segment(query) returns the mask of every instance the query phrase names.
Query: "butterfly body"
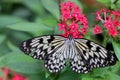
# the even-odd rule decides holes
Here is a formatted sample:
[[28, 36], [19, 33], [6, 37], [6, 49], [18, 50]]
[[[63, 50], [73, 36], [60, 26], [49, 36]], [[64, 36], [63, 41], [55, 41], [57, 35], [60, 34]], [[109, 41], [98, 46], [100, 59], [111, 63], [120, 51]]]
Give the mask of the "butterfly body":
[[60, 36], [53, 35], [49, 36], [42, 36], [30, 39], [23, 42], [22, 43], [20, 46], [20, 48], [25, 54], [29, 55], [34, 58], [37, 59], [44, 60], [45, 62], [45, 67], [51, 72], [57, 72], [62, 70], [66, 65], [66, 60], [69, 59], [71, 69], [78, 73], [87, 73], [93, 69], [93, 68], [100, 67], [108, 66], [113, 65], [115, 64], [117, 60], [116, 56], [108, 51], [103, 47], [94, 42], [91, 41], [86, 39], [76, 39], [71, 37], [73, 36], [70, 36], [67, 38]]

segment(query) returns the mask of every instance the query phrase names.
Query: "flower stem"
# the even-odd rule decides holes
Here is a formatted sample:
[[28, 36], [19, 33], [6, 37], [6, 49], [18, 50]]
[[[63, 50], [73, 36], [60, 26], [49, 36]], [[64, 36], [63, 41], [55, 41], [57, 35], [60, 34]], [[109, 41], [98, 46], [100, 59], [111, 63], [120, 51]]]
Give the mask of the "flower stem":
[[105, 32], [104, 37], [103, 43], [102, 43], [105, 48], [107, 44], [107, 43], [109, 39], [108, 37], [109, 37], [107, 33], [108, 32]]

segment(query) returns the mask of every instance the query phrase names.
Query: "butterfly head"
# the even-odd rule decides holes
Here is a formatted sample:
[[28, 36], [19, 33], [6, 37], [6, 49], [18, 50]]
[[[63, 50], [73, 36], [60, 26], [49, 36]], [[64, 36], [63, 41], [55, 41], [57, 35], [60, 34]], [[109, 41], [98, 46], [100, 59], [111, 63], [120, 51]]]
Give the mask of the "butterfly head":
[[68, 38], [70, 40], [74, 39], [73, 38], [72, 35], [69, 35]]

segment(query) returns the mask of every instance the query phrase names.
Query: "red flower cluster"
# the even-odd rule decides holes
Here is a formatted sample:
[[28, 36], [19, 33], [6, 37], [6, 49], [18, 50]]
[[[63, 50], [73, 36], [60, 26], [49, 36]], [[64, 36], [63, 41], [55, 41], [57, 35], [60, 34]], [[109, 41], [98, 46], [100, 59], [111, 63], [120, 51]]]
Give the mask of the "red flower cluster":
[[[114, 37], [120, 34], [118, 31], [119, 31], [120, 27], [120, 20], [119, 22], [118, 17], [120, 17], [120, 13], [116, 11], [112, 11], [103, 9], [101, 10], [96, 12], [96, 20], [98, 20], [102, 22], [104, 24], [101, 26], [104, 26], [105, 30], [106, 28], [110, 36], [111, 35], [113, 37]], [[99, 32], [100, 28], [99, 26], [99, 30], [96, 30], [96, 26], [93, 30], [94, 34], [99, 33], [102, 31]]]
[[67, 36], [72, 35], [73, 38], [81, 38], [86, 34], [88, 27], [88, 23], [87, 19], [84, 14], [81, 13], [81, 10], [75, 3], [68, 0], [67, 2], [64, 2], [60, 4], [61, 8], [60, 7], [61, 13], [60, 24], [57, 25], [61, 28], [59, 29], [64, 31], [64, 34], [61, 34], [65, 37], [69, 37]]
[[[7, 68], [3, 68], [0, 70], [4, 73], [2, 74], [4, 75], [0, 76], [0, 80], [29, 80], [29, 79], [19, 74], [12, 71]], [[12, 75], [12, 77], [9, 77], [9, 75]]]

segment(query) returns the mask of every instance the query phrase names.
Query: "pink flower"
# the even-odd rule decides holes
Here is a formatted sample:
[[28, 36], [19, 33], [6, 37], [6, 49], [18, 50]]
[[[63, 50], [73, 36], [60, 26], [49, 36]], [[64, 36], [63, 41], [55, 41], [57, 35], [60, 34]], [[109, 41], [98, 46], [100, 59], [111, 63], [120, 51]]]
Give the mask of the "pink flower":
[[[79, 38], [83, 37], [86, 33], [88, 28], [88, 21], [85, 15], [81, 13], [81, 10], [75, 3], [68, 0], [67, 2], [66, 2], [61, 3], [60, 7], [61, 5], [60, 11], [61, 9], [61, 15], [60, 20], [61, 20], [59, 24], [57, 25], [61, 28], [59, 29], [64, 31], [64, 34], [61, 35], [67, 37], [70, 35], [72, 35], [73, 38]], [[84, 30], [85, 28], [85, 32]]]
[[96, 25], [93, 29], [93, 33], [96, 34], [100, 34], [101, 32], [101, 31], [100, 27]]
[[62, 30], [66, 30], [67, 26], [65, 22], [63, 22], [57, 25], [61, 28], [58, 29]]
[[113, 37], [114, 37], [118, 34], [116, 30], [112, 29], [109, 31], [109, 34]]
[[[119, 19], [118, 19], [120, 16], [120, 12], [116, 11], [106, 10], [107, 9], [103, 9], [101, 10], [96, 12], [96, 16], [97, 20], [101, 21], [102, 23], [101, 27], [102, 26], [106, 28], [103, 29], [107, 29], [109, 35], [111, 35], [113, 37], [117, 36], [119, 33], [117, 32], [119, 32], [118, 28], [120, 25]], [[96, 33], [96, 29], [94, 27], [93, 31], [94, 29], [94, 35]], [[98, 31], [99, 31], [99, 30], [98, 29]]]
[[103, 25], [109, 30], [111, 30], [113, 27], [113, 22], [109, 21], [108, 21]]
[[77, 24], [74, 22], [73, 21], [70, 25], [70, 29], [75, 30], [79, 29], [78, 28], [78, 24]]
[[[7, 68], [3, 68], [1, 69], [3, 73], [3, 74], [4, 75], [0, 76], [0, 80], [30, 80], [28, 78], [24, 77], [23, 76], [12, 71]], [[12, 75], [12, 79], [10, 76], [8, 75]]]
[[7, 76], [10, 72], [11, 71], [7, 68], [2, 68], [3, 73]]
[[81, 31], [82, 34], [85, 35], [87, 31], [87, 28], [82, 28]]
[[4, 80], [4, 78], [2, 77], [0, 77], [0, 80]]
[[28, 80], [28, 79], [19, 74], [15, 74], [11, 80]]

